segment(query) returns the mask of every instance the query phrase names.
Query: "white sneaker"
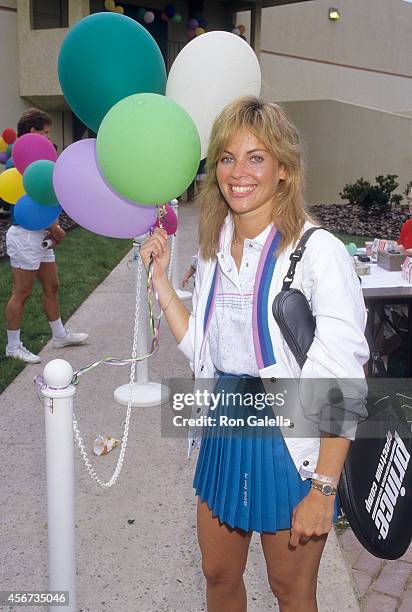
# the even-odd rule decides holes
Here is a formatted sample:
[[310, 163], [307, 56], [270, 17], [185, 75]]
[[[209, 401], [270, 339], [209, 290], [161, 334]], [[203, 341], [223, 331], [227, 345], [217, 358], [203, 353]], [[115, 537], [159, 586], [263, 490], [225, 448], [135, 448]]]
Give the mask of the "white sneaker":
[[83, 344], [90, 336], [86, 333], [77, 333], [66, 330], [66, 336], [63, 338], [53, 338], [52, 344], [53, 348], [62, 348], [71, 345], [76, 345]]
[[6, 346], [6, 350], [5, 352], [6, 356], [21, 360], [27, 363], [37, 363], [41, 362], [41, 358], [37, 355], [31, 352], [21, 343], [18, 347], [10, 349]]

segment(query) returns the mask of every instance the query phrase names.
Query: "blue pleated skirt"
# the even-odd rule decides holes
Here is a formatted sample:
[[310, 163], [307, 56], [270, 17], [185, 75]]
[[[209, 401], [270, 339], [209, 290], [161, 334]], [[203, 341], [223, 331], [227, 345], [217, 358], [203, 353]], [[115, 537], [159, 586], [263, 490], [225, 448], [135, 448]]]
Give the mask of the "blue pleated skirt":
[[[193, 484], [196, 493], [202, 502], [206, 502], [213, 515], [231, 527], [240, 529], [244, 531], [271, 532], [290, 528], [293, 510], [310, 490], [311, 480], [302, 480], [293, 462], [280, 430], [275, 427], [246, 427], [221, 427], [217, 426], [204, 428]], [[215, 394], [223, 390], [227, 393], [239, 394], [264, 393], [262, 379], [221, 373], [215, 389]], [[221, 414], [236, 418], [241, 417], [246, 423], [248, 414], [274, 417], [273, 408], [267, 407], [258, 411], [253, 407], [246, 407], [239, 400], [235, 406], [220, 405], [208, 414], [219, 423]], [[336, 502], [334, 520], [336, 520], [338, 504]]]

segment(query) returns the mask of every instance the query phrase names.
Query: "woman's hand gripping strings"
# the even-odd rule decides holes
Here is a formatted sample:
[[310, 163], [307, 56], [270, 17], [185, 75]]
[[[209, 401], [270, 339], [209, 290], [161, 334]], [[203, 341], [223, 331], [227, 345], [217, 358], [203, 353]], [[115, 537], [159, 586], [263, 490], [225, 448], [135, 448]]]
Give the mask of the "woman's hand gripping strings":
[[170, 254], [168, 246], [168, 236], [166, 231], [160, 228], [155, 228], [153, 234], [142, 244], [140, 253], [145, 270], [149, 270], [149, 266], [153, 265], [152, 276], [152, 280], [154, 289], [157, 293], [159, 304], [165, 316], [171, 331], [176, 341], [180, 343], [187, 332], [190, 313], [179, 298], [168, 278], [167, 272], [170, 259]]

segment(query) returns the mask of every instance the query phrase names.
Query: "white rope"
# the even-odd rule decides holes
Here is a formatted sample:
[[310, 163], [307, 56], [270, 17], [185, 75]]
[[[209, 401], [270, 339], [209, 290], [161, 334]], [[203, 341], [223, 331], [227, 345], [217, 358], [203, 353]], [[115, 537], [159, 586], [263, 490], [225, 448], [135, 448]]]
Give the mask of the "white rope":
[[[112, 487], [118, 479], [122, 468], [127, 445], [131, 412], [132, 400], [132, 393], [136, 370], [136, 361], [131, 361], [131, 365], [128, 403], [127, 407], [125, 423], [120, 452], [114, 472], [109, 481], [105, 482], [100, 479], [97, 474], [91, 463], [81, 437], [77, 420], [73, 412], [73, 424], [74, 436], [86, 469], [91, 479], [99, 486], [105, 489]], [[142, 274], [142, 261], [140, 255], [140, 242], [133, 242], [134, 249], [133, 258], [135, 263], [136, 277], [136, 287], [135, 310], [132, 359], [135, 360], [137, 356], [137, 348], [140, 305], [140, 297]]]
[[[139, 323], [141, 286], [142, 276], [142, 261], [140, 255], [140, 243], [136, 241], [132, 244], [134, 248], [133, 257], [134, 266], [136, 271], [136, 290], [132, 358], [130, 373], [129, 392], [125, 423], [120, 452], [115, 469], [110, 479], [106, 482], [100, 479], [90, 461], [81, 436], [77, 420], [73, 411], [73, 426], [75, 441], [79, 449], [83, 462], [92, 481], [102, 488], [107, 489], [112, 487], [117, 481], [123, 466], [124, 459], [127, 445], [130, 421], [132, 402], [133, 385], [136, 377], [136, 364]], [[170, 281], [172, 275], [176, 236], [174, 234], [171, 241], [170, 258], [168, 269], [168, 278]]]

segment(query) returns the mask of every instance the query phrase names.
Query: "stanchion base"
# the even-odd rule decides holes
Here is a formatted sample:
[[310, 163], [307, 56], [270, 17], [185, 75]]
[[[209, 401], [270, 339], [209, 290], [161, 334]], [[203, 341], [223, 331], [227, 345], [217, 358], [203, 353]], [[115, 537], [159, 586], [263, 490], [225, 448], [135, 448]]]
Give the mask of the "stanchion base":
[[184, 300], [192, 298], [192, 293], [189, 291], [184, 290], [180, 289], [175, 289], [175, 291], [178, 297], [182, 300]]
[[[168, 400], [170, 393], [170, 391], [168, 387], [159, 383], [149, 382], [144, 384], [134, 383], [132, 387], [132, 407], [150, 407], [160, 405]], [[128, 405], [130, 384], [126, 384], [119, 387], [114, 390], [114, 398], [117, 403], [126, 406]]]

